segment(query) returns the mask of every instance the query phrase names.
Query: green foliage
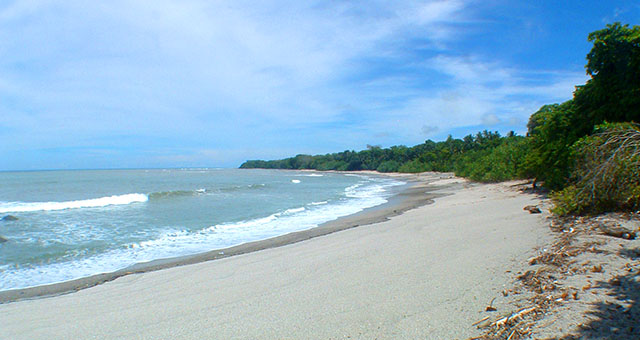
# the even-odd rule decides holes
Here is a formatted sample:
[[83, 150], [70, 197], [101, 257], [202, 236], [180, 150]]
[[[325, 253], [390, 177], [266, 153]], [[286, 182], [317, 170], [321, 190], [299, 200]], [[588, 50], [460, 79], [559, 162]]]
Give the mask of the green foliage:
[[391, 161], [386, 161], [382, 163], [378, 166], [376, 170], [380, 172], [398, 172], [399, 169], [401, 164], [398, 162], [394, 160], [389, 160]]
[[586, 66], [587, 73], [593, 77], [583, 86], [578, 86], [573, 99], [562, 104], [545, 105], [537, 112], [532, 115], [528, 124], [528, 134], [532, 139], [532, 149], [526, 161], [528, 174], [544, 182], [546, 187], [556, 190], [564, 188], [569, 182], [574, 159], [570, 151], [573, 144], [583, 137], [592, 134], [595, 126], [607, 122], [640, 121], [640, 27], [636, 26], [632, 28], [615, 23], [589, 35], [589, 40], [595, 44], [587, 56], [588, 62]]
[[521, 177], [523, 160], [528, 148], [527, 140], [523, 137], [517, 136], [512, 132], [506, 137], [501, 137], [499, 133], [485, 130], [474, 135], [469, 135], [461, 139], [455, 139], [450, 136], [446, 141], [438, 142], [428, 140], [424, 143], [410, 148], [405, 146], [394, 146], [390, 148], [382, 148], [378, 146], [368, 146], [366, 150], [358, 152], [351, 151], [317, 156], [299, 155], [295, 157], [281, 160], [267, 161], [246, 161], [240, 168], [262, 168], [305, 169], [351, 171], [364, 170], [376, 170], [382, 172], [396, 172], [415, 173], [429, 171], [454, 172], [462, 176], [469, 177], [478, 181], [497, 181]]
[[399, 172], [408, 173], [418, 173], [432, 170], [426, 166], [428, 165], [416, 159], [413, 160], [408, 162], [400, 166], [398, 170]]
[[615, 210], [640, 210], [640, 178], [639, 174], [640, 166], [640, 132], [637, 126], [629, 123], [602, 124], [596, 128], [596, 134], [580, 139], [572, 148], [573, 157], [577, 159], [570, 185], [552, 195], [555, 203], [554, 212], [561, 215], [570, 214], [596, 213]]
[[515, 136], [504, 138], [501, 144], [494, 148], [486, 149], [481, 151], [468, 153], [461, 159], [456, 168], [456, 175], [469, 178], [476, 181], [487, 182], [495, 182], [525, 177], [524, 161], [530, 147], [529, 140], [523, 137]]
[[545, 183], [546, 187], [550, 189], [560, 189], [565, 186], [570, 173], [571, 161], [569, 147], [580, 138], [572, 127], [577, 115], [573, 101], [568, 101], [562, 104], [545, 105], [538, 111], [531, 116], [528, 125], [528, 135], [531, 139], [531, 148], [525, 160], [525, 173]]
[[613, 122], [640, 121], [640, 26], [631, 27], [618, 23], [608, 25], [603, 29], [591, 33], [588, 38], [593, 43], [593, 47], [587, 56], [588, 62], [586, 66], [587, 73], [592, 77], [584, 86], [578, 87], [575, 93], [575, 101], [580, 113], [580, 120], [575, 121], [574, 129], [582, 136], [591, 133], [594, 126], [606, 121]]
[[555, 205], [551, 212], [561, 216], [572, 214], [582, 214], [586, 212], [589, 205], [584, 203], [588, 201], [584, 192], [579, 189], [574, 185], [569, 185], [563, 189], [552, 193], [551, 197]]
[[449, 172], [478, 181], [498, 181], [516, 178], [533, 177], [549, 189], [554, 190], [553, 197], [556, 203], [555, 211], [560, 214], [597, 212], [611, 210], [640, 209], [640, 155], [640, 134], [636, 125], [606, 123], [640, 122], [640, 27], [614, 23], [587, 36], [593, 46], [587, 57], [586, 73], [591, 76], [585, 85], [576, 87], [573, 99], [561, 104], [545, 105], [532, 115], [527, 125], [527, 138], [510, 133], [505, 138], [494, 132], [485, 131], [459, 139], [450, 138], [440, 142], [428, 141], [412, 147], [396, 146], [387, 149], [372, 145], [359, 152], [349, 151], [318, 156], [299, 155], [293, 158], [271, 161], [248, 161], [240, 167], [334, 170], [377, 170], [383, 172], [415, 172], [434, 171]]

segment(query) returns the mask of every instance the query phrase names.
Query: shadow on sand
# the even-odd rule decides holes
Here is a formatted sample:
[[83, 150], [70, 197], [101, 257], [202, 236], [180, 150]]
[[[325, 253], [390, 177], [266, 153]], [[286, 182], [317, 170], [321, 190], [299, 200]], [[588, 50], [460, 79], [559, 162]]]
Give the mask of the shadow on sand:
[[[628, 274], [612, 278], [611, 280], [598, 282], [598, 286], [604, 288], [608, 288], [610, 292], [604, 302], [600, 302], [595, 304], [596, 309], [588, 314], [591, 321], [582, 325], [578, 334], [560, 338], [564, 340], [591, 339], [613, 339], [636, 340], [640, 339], [640, 273], [636, 270], [631, 270]], [[637, 250], [627, 251], [620, 251], [620, 255], [632, 259], [637, 259], [640, 255]]]

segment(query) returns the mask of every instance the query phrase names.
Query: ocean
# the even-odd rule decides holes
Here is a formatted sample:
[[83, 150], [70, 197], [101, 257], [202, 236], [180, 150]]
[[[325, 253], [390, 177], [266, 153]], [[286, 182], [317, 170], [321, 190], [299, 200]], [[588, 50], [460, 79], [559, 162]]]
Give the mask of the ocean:
[[151, 170], [96, 170], [0, 172], [0, 218], [10, 215], [18, 219], [0, 221], [0, 235], [8, 241], [0, 243], [0, 291], [49, 284], [119, 270], [138, 263], [205, 252], [315, 227], [320, 224], [382, 204], [405, 182], [373, 175], [270, 170], [212, 169], [155, 169]]

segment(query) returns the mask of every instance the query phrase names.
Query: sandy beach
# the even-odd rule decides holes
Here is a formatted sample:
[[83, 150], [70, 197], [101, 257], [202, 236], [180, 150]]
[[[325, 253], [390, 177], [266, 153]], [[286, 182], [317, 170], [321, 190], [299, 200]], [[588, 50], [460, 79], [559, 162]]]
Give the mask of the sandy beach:
[[[457, 178], [439, 179], [425, 175], [423, 183], [413, 188], [411, 199], [404, 198], [403, 205], [389, 205], [374, 216], [362, 214], [297, 235], [239, 250], [232, 257], [230, 251], [211, 262], [216, 254], [209, 254], [207, 258], [192, 258], [178, 266], [166, 264], [162, 270], [144, 269], [141, 273], [107, 278], [107, 282], [64, 295], [60, 289], [48, 292], [57, 296], [26, 299], [0, 304], [0, 339], [362, 339], [463, 339], [479, 335], [481, 331], [471, 324], [487, 315], [485, 309], [491, 302], [499, 310], [507, 308], [501, 292], [513, 283], [515, 272], [524, 271], [528, 259], [535, 254], [535, 249], [549, 243], [552, 237], [545, 221], [547, 214], [530, 214], [522, 207], [541, 203], [539, 196], [520, 192], [510, 182], [497, 184], [472, 184]], [[425, 205], [433, 197], [434, 203]]]

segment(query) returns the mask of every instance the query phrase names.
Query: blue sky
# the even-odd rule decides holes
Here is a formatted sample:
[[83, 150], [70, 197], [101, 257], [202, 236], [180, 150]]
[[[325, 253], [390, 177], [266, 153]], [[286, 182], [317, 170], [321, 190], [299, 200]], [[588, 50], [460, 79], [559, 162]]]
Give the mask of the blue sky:
[[574, 86], [585, 83], [584, 59], [590, 48], [587, 34], [617, 20], [631, 25], [640, 23], [640, 1], [466, 1], [221, 1], [199, 0], [165, 1], [5, 0], [0, 4], [0, 170], [174, 167], [235, 167], [247, 159], [275, 159], [302, 153], [313, 154], [363, 149], [368, 145], [416, 145], [427, 139], [444, 140], [450, 133], [456, 138], [485, 129], [525, 134], [527, 118], [542, 105], [570, 100]]

